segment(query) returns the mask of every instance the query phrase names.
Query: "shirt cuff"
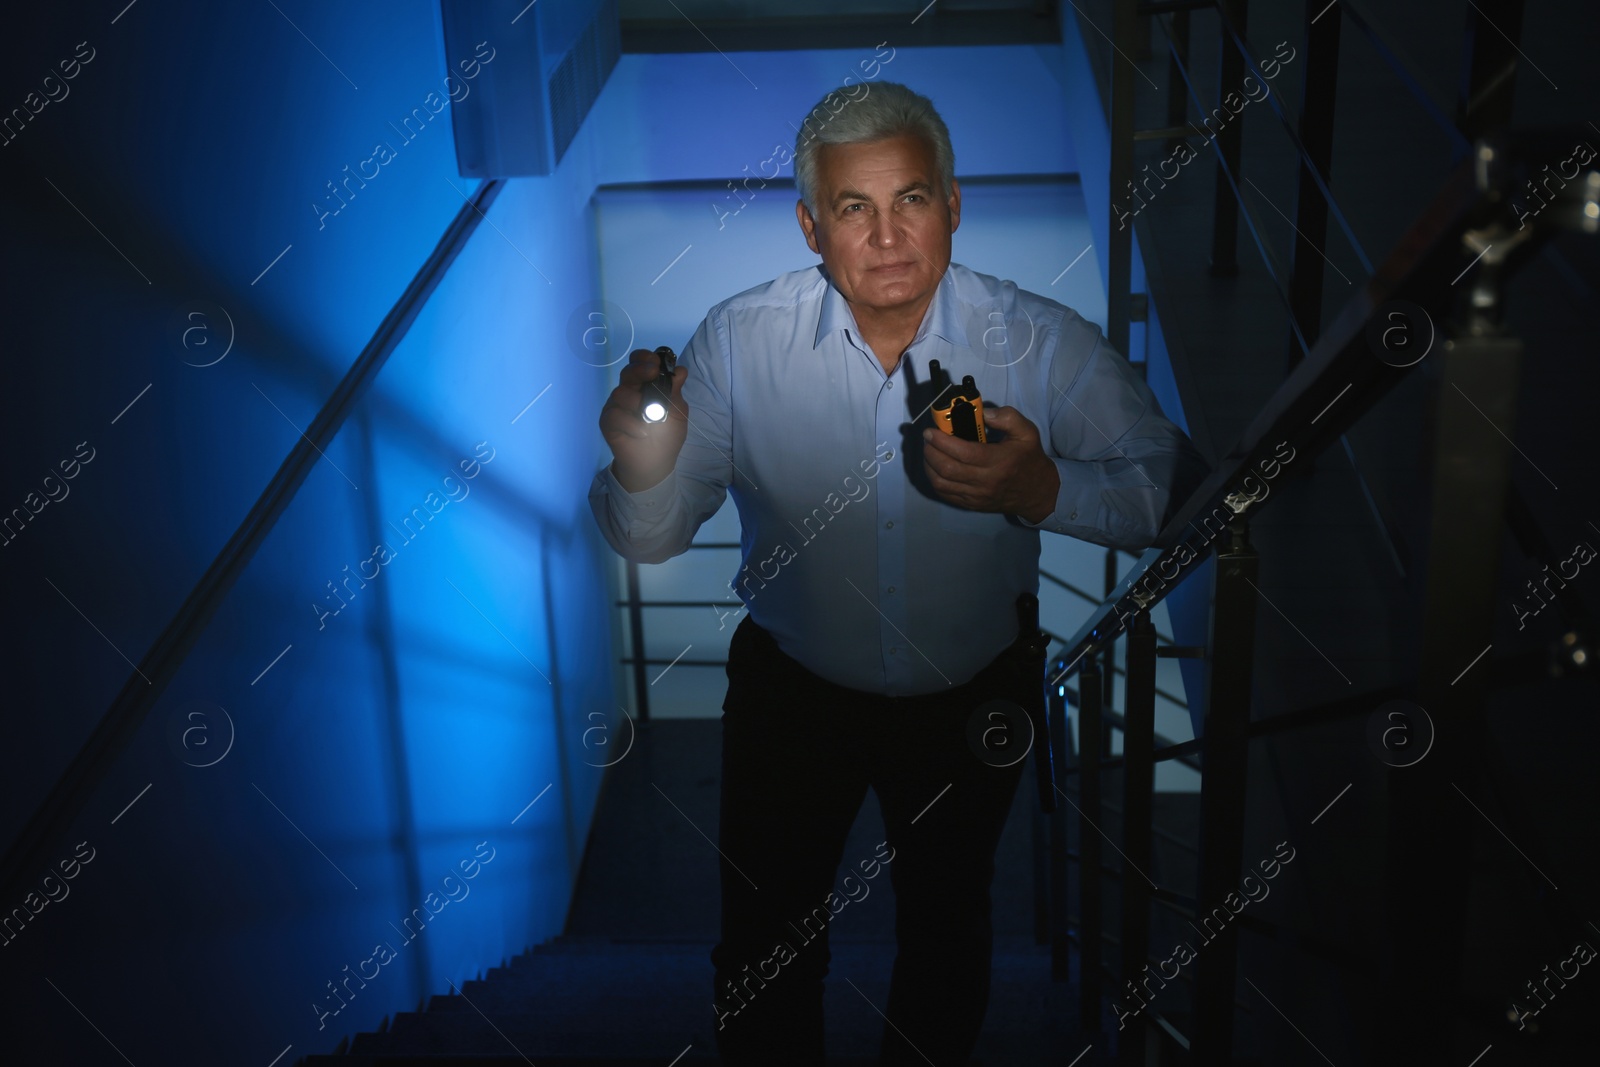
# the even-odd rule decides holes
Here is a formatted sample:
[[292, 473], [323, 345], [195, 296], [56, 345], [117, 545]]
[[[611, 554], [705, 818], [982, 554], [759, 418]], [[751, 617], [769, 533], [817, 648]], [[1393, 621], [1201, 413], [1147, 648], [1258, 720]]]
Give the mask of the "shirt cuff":
[[667, 477], [646, 490], [641, 490], [636, 493], [629, 493], [617, 479], [609, 463], [599, 471], [607, 491], [612, 494], [624, 508], [633, 507], [640, 509], [647, 507], [660, 507], [678, 494], [678, 471], [677, 466], [667, 472]]
[[671, 502], [677, 497], [677, 472], [675, 468], [658, 484], [636, 493], [627, 491], [617, 479], [609, 463], [600, 473], [607, 495], [611, 498], [615, 516], [627, 525], [631, 533], [638, 532], [635, 525], [652, 526], [669, 512]]
[[1016, 516], [1019, 523], [1027, 528], [1080, 536], [1085, 531], [1098, 531], [1101, 527], [1101, 502], [1099, 481], [1074, 476], [1070, 471], [1070, 461], [1047, 456], [1056, 467], [1060, 483], [1053, 513], [1039, 523], [1030, 522], [1020, 515]]

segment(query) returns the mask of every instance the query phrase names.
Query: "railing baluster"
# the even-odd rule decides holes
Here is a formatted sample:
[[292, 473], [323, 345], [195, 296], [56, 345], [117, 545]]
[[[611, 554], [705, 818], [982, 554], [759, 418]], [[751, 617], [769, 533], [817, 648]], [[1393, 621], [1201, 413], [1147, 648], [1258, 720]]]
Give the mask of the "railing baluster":
[[1080, 964], [1081, 1024], [1088, 1032], [1099, 1032], [1100, 1026], [1102, 931], [1101, 839], [1097, 818], [1101, 816], [1101, 773], [1099, 760], [1102, 749], [1101, 690], [1101, 672], [1096, 656], [1086, 656], [1080, 669], [1079, 748], [1080, 814], [1079, 850], [1080, 860]]
[[646, 673], [643, 614], [640, 593], [640, 578], [638, 562], [626, 560], [629, 621], [633, 655], [633, 671], [637, 721], [642, 724], [649, 722], [648, 685], [646, 681]]
[[[1433, 734], [1424, 742], [1425, 723], [1412, 716], [1418, 747], [1431, 743], [1425, 760], [1388, 771], [1387, 902], [1391, 961], [1385, 990], [1409, 989], [1410, 1003], [1403, 1017], [1385, 1021], [1383, 1064], [1416, 1063], [1418, 1050], [1445, 1032], [1461, 998], [1468, 890], [1473, 882], [1473, 805], [1483, 803], [1487, 671], [1481, 663], [1462, 669], [1494, 641], [1505, 497], [1511, 481], [1512, 442], [1517, 418], [1522, 341], [1511, 336], [1466, 335], [1445, 343], [1438, 368], [1428, 565], [1417, 693]], [[1481, 411], [1456, 399], [1456, 391], [1474, 398]]]
[[[1110, 64], [1111, 92], [1109, 183], [1110, 191], [1110, 227], [1107, 254], [1107, 278], [1108, 294], [1106, 339], [1117, 352], [1128, 355], [1131, 301], [1132, 227], [1125, 219], [1119, 222], [1117, 217], [1118, 205], [1131, 187], [1133, 171], [1134, 91], [1133, 85], [1134, 71], [1131, 60], [1119, 62], [1115, 53]], [[1138, 25], [1137, 0], [1115, 0], [1113, 40], [1125, 56], [1135, 50]]]
[[[1239, 885], [1248, 765], [1248, 737], [1255, 638], [1257, 554], [1248, 542], [1247, 521], [1240, 515], [1229, 524], [1230, 546], [1219, 552], [1215, 568], [1209, 661], [1211, 666], [1208, 708], [1203, 731], [1203, 777], [1197, 918], [1202, 926], [1213, 908], [1222, 907], [1228, 915], [1223, 899]], [[1195, 1063], [1228, 1063], [1232, 1052], [1238, 928], [1225, 922], [1216, 937], [1207, 941], [1198, 959], [1191, 1048]]]
[[[1188, 10], [1173, 12], [1171, 30], [1172, 49], [1169, 55], [1167, 128], [1176, 128], [1184, 126], [1188, 103], [1183, 73], [1189, 62], [1190, 54], [1190, 14]], [[1175, 137], [1168, 140], [1167, 149], [1169, 154], [1174, 151], [1182, 138]]]
[[[1071, 883], [1069, 871], [1067, 812], [1059, 805], [1050, 818], [1051, 945], [1052, 979], [1063, 983], [1070, 980], [1069, 894]], [[1049, 695], [1049, 726], [1054, 750], [1062, 754], [1064, 766], [1081, 766], [1082, 752], [1073, 753], [1068, 736], [1067, 699], [1064, 693], [1065, 676], [1058, 678]], [[1055, 672], [1065, 672], [1066, 661], [1059, 661]], [[1079, 788], [1079, 805], [1083, 803], [1081, 782]]]
[[1522, 34], [1524, 0], [1484, 0], [1484, 5], [1493, 12], [1492, 16], [1475, 4], [1465, 14], [1464, 44], [1467, 54], [1462, 66], [1456, 110], [1456, 123], [1469, 141], [1505, 129], [1513, 119], [1513, 97], [1518, 67], [1518, 43]]
[[[1100, 710], [1116, 708], [1116, 681], [1118, 670], [1116, 663], [1116, 641], [1105, 642], [1103, 652], [1095, 654], [1104, 656], [1102, 695]], [[1104, 582], [1104, 597], [1109, 598], [1117, 587], [1119, 558], [1116, 550], [1108, 548], [1105, 557]], [[1100, 735], [1102, 741], [1101, 758], [1108, 758], [1113, 754], [1111, 732], [1102, 726]]]
[[1047, 945], [1051, 940], [1052, 903], [1055, 897], [1052, 889], [1060, 884], [1051, 876], [1054, 858], [1051, 839], [1053, 813], [1045, 813], [1041, 807], [1031, 807], [1031, 844], [1034, 893], [1034, 940], [1037, 945]]
[[[1326, 181], [1330, 176], [1333, 128], [1342, 20], [1339, 11], [1326, 12], [1324, 0], [1306, 0], [1307, 33], [1305, 62], [1301, 71], [1301, 103], [1297, 131], [1308, 158], [1299, 159], [1295, 230], [1289, 282], [1290, 311], [1299, 324], [1301, 336], [1313, 341], [1320, 332], [1324, 273], [1321, 249], [1327, 245], [1328, 206], [1317, 185], [1316, 172]], [[1289, 372], [1303, 359], [1292, 328], [1287, 339]], [[1318, 11], [1329, 17], [1317, 18]]]
[[[1122, 901], [1121, 916], [1122, 979], [1136, 983], [1147, 964], [1149, 937], [1151, 885], [1147, 880], [1150, 869], [1153, 808], [1154, 762], [1153, 758], [1156, 644], [1154, 624], [1149, 611], [1140, 611], [1133, 621], [1128, 638], [1124, 690], [1124, 788]], [[1148, 1030], [1143, 1019], [1122, 1032], [1119, 1060], [1129, 1067], [1142, 1067], [1145, 1061]]]
[[[1210, 272], [1213, 277], [1234, 277], [1239, 273], [1236, 254], [1237, 238], [1238, 202], [1227, 178], [1227, 173], [1242, 176], [1240, 166], [1242, 122], [1228, 122], [1213, 136], [1219, 156], [1215, 183], [1212, 250]], [[1241, 92], [1244, 69], [1243, 57], [1223, 33], [1219, 38], [1217, 106], [1226, 108], [1221, 102], [1229, 92]], [[1245, 0], [1219, 0], [1218, 5], [1237, 27], [1242, 37], [1246, 31], [1247, 4]]]

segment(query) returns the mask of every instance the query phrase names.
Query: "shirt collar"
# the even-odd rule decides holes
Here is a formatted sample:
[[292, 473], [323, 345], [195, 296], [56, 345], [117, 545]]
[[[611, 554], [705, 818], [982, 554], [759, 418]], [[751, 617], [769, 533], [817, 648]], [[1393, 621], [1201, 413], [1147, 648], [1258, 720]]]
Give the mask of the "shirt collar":
[[[956, 282], [954, 275], [959, 265], [952, 262], [942, 276], [912, 344], [916, 344], [930, 333], [938, 336], [953, 346], [971, 348], [961, 324], [955, 290]], [[848, 303], [824, 267], [819, 264], [819, 270], [826, 282], [814, 342], [814, 349], [820, 347], [824, 338], [837, 331], [848, 330], [859, 339], [860, 335], [858, 327]]]

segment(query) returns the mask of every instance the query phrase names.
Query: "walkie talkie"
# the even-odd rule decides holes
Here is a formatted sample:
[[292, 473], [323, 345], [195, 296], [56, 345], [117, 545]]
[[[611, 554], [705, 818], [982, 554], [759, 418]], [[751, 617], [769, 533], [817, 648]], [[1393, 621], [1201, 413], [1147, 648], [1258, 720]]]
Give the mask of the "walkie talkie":
[[642, 397], [639, 412], [641, 419], [648, 423], [660, 423], [666, 419], [671, 401], [671, 392], [677, 357], [669, 346], [660, 346], [654, 351], [659, 360], [659, 373], [657, 378], [645, 383], [642, 387]]
[[[960, 387], [950, 383], [944, 386], [932, 407], [935, 423], [943, 431], [961, 439], [983, 443], [987, 441], [982, 410], [982, 399], [973, 377], [966, 374]], [[929, 381], [937, 383], [940, 372], [939, 360], [929, 360]]]

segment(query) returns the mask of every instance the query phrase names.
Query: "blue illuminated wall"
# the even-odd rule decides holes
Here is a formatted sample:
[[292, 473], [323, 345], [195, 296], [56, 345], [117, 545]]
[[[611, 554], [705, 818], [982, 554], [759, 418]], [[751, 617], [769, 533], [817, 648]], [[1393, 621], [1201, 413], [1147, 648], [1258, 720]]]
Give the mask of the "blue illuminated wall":
[[[561, 349], [565, 319], [595, 288], [593, 127], [585, 127], [557, 175], [509, 183], [102, 783], [46, 862], [93, 856], [43, 895], [0, 902], [38, 913], [14, 922], [0, 950], [12, 1048], [49, 1042], [52, 1062], [121, 1062], [111, 1043], [137, 1063], [263, 1063], [318, 1052], [561, 931], [602, 773], [581, 747], [589, 710], [615, 709], [603, 559], [583, 495], [597, 462], [600, 373]], [[124, 2], [58, 9], [6, 34], [5, 108], [41, 87], [58, 95], [0, 145], [6, 228], [4, 418], [6, 508], [57, 493], [0, 546], [0, 579], [12, 624], [5, 654], [8, 737], [0, 779], [5, 841], [12, 841], [235, 529], [479, 183], [457, 177], [444, 78], [447, 67], [434, 3], [170, 5]], [[44, 77], [88, 41], [66, 93]], [[71, 481], [45, 479], [85, 441]]]

